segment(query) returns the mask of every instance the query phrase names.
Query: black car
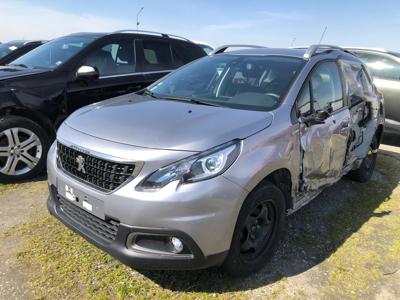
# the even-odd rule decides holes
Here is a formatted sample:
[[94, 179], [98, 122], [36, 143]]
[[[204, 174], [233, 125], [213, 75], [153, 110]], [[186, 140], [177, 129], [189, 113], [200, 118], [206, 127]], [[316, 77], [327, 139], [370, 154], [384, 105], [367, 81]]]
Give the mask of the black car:
[[189, 62], [206, 55], [201, 47], [184, 38], [160, 33], [133, 31], [120, 31], [112, 33], [78, 33], [55, 39], [33, 50], [0, 69], [0, 182], [14, 181], [32, 178], [44, 169], [47, 151], [50, 143], [54, 138], [56, 129], [67, 116], [80, 107], [109, 98], [141, 90], [171, 71]]
[[34, 40], [34, 41], [17, 40], [15, 41], [11, 41], [0, 45], [0, 65], [5, 65], [20, 57], [25, 54], [43, 44], [45, 41]]

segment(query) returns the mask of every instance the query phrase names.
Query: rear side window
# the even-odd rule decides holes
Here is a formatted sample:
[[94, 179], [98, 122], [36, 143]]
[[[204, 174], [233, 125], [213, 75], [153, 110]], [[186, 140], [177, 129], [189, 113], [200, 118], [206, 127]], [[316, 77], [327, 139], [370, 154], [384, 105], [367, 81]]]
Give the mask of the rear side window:
[[369, 80], [367, 75], [362, 67], [358, 65], [354, 65], [342, 62], [342, 64], [347, 83], [347, 92], [350, 98], [351, 105], [364, 100], [366, 96], [373, 94], [373, 87]]
[[173, 43], [172, 44], [172, 50], [174, 61], [176, 67], [179, 67], [190, 62], [199, 58], [205, 56], [205, 52], [198, 46], [194, 44], [183, 42], [175, 42]]
[[159, 41], [153, 41], [143, 40], [144, 62], [146, 71], [168, 70], [173, 67], [173, 63], [171, 47], [169, 42]]
[[391, 58], [386, 55], [382, 55], [370, 53], [362, 52], [358, 52], [357, 55], [367, 66], [371, 74], [375, 77], [384, 79], [395, 80], [397, 81], [400, 80], [400, 62], [398, 62], [394, 59]]

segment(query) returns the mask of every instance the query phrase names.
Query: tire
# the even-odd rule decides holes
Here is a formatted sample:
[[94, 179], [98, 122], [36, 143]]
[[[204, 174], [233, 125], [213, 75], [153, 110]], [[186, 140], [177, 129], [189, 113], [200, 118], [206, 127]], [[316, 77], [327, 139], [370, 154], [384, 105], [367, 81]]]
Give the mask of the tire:
[[[255, 189], [246, 199], [241, 209], [235, 228], [230, 249], [222, 267], [225, 272], [234, 277], [240, 277], [247, 276], [261, 269], [269, 260], [272, 256], [277, 245], [283, 234], [286, 223], [286, 217], [285, 200], [284, 195], [278, 187], [268, 181], [267, 183]], [[267, 207], [266, 218], [259, 218], [255, 225], [251, 225], [258, 216], [262, 215], [262, 207]], [[265, 222], [268, 218], [270, 222]], [[256, 225], [255, 231], [250, 231], [253, 230]]]
[[374, 150], [378, 150], [378, 140], [376, 136], [374, 136], [367, 155], [363, 160], [359, 168], [350, 172], [349, 173], [349, 178], [357, 182], [363, 183], [368, 182], [371, 178], [373, 174], [376, 164], [377, 157], [378, 153]]
[[15, 116], [6, 116], [0, 118], [0, 182], [4, 183], [15, 182], [31, 179], [39, 174], [44, 170], [46, 162], [46, 158], [49, 147], [50, 140], [44, 129], [39, 125], [31, 120], [23, 117]]

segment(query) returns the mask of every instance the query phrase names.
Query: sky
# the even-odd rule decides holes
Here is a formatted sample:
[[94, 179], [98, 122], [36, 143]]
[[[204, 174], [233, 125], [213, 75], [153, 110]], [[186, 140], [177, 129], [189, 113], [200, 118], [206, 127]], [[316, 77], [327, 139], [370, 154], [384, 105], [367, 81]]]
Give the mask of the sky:
[[136, 28], [136, 15], [140, 8], [144, 7], [140, 17], [140, 29], [169, 33], [186, 37], [192, 40], [205, 42], [215, 46], [238, 43], [257, 44], [272, 47], [302, 46], [318, 43], [325, 27], [328, 27], [322, 43], [346, 46], [355, 46], [385, 48], [400, 51], [400, 0], [394, 0], [300, 0], [200, 0], [196, 1], [182, 0], [85, 0], [57, 0], [0, 0], [0, 42], [16, 39], [49, 39], [75, 32], [90, 31], [99, 32]]

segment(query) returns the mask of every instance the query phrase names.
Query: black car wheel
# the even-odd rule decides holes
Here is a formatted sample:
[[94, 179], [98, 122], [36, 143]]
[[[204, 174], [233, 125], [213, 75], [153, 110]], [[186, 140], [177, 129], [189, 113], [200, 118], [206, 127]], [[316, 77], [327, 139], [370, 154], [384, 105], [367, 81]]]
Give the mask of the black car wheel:
[[262, 186], [255, 189], [248, 197], [244, 203], [239, 215], [228, 255], [223, 265], [224, 270], [229, 274], [233, 276], [246, 276], [261, 269], [271, 257], [277, 244], [282, 234], [285, 224], [285, 201], [284, 196], [281, 190], [273, 184], [269, 182]]
[[7, 116], [0, 119], [0, 182], [9, 182], [18, 181], [31, 178], [39, 174], [45, 167], [46, 156], [49, 146], [49, 139], [42, 127], [29, 119], [17, 116]]
[[364, 158], [360, 166], [357, 170], [354, 170], [349, 173], [349, 176], [352, 180], [363, 183], [364, 182], [368, 182], [371, 178], [375, 169], [378, 152], [377, 153], [378, 147], [378, 141], [376, 137], [376, 135], [373, 139], [371, 144], [368, 150], [367, 156]]

